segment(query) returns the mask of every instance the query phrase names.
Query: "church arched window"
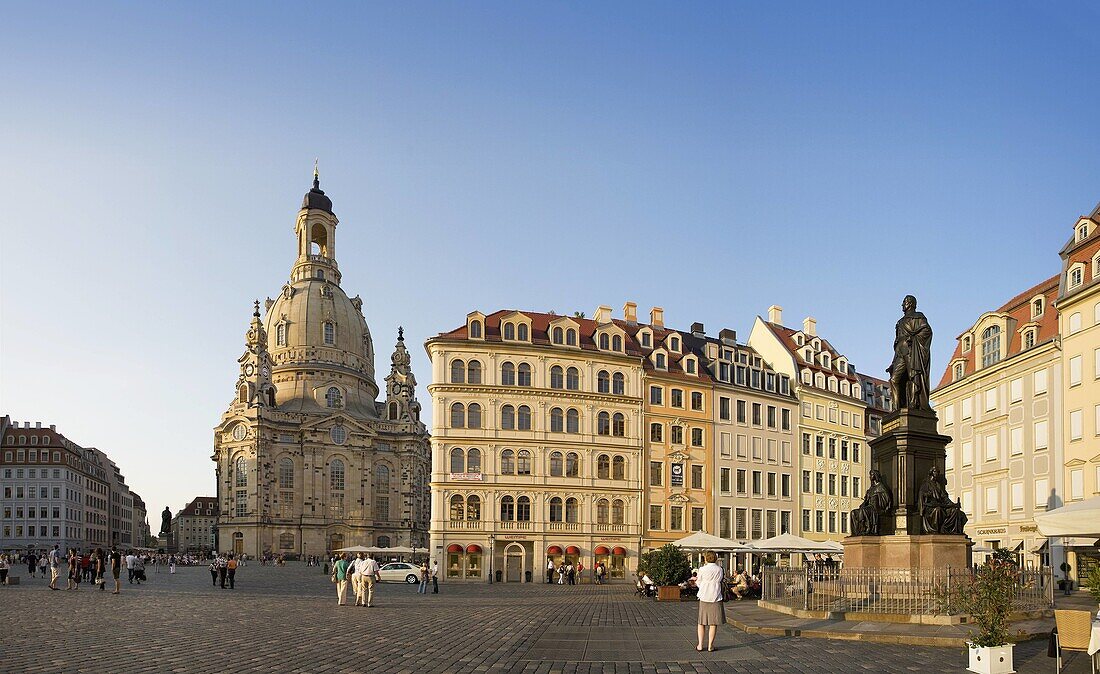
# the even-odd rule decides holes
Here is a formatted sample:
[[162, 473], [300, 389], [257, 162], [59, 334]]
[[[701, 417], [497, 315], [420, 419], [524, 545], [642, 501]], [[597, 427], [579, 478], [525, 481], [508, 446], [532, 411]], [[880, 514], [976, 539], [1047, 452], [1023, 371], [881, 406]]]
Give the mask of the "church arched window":
[[333, 386], [328, 388], [326, 392], [326, 407], [337, 409], [342, 407], [342, 395], [338, 387]]
[[247, 463], [244, 457], [237, 457], [235, 464], [235, 485], [239, 487], [247, 486]]
[[293, 461], [289, 458], [282, 458], [279, 463], [279, 489], [294, 489], [294, 466]]
[[374, 471], [374, 488], [375, 492], [374, 507], [374, 520], [388, 520], [390, 517], [390, 504], [391, 474], [389, 466], [385, 464], [376, 464]]
[[335, 324], [329, 320], [323, 323], [323, 330], [324, 344], [329, 345], [335, 345]]
[[333, 491], [343, 491], [345, 484], [345, 467], [342, 459], [333, 459], [330, 465], [330, 489]]
[[279, 323], [276, 327], [276, 345], [280, 347], [286, 346], [287, 342], [286, 323]]
[[397, 420], [399, 416], [399, 407], [396, 401], [389, 403], [389, 411], [388, 416], [390, 420]]

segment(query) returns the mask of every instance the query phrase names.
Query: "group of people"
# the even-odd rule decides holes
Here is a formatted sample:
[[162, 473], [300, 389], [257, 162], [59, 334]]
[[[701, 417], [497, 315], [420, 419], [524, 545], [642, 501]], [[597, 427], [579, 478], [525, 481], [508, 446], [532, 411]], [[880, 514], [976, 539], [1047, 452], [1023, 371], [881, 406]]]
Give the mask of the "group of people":
[[12, 566], [17, 563], [26, 564], [29, 578], [49, 577], [48, 590], [60, 590], [58, 583], [64, 571], [67, 583], [65, 589], [71, 591], [80, 590], [80, 584], [91, 582], [102, 590], [106, 590], [108, 573], [114, 581], [113, 594], [120, 594], [122, 569], [127, 569], [130, 582], [144, 580], [144, 559], [133, 553], [124, 556], [115, 545], [107, 550], [99, 548], [82, 553], [73, 548], [64, 553], [57, 544], [52, 549], [39, 554], [34, 551], [29, 551], [21, 555], [0, 554], [0, 584], [7, 585]]
[[[555, 577], [557, 585], [576, 585], [578, 581], [581, 577], [585, 568], [582, 562], [578, 562], [575, 566], [568, 558], [559, 564], [555, 564], [553, 559], [548, 558], [546, 570], [546, 583], [551, 584], [555, 582]], [[602, 574], [599, 579], [602, 583]]]
[[338, 606], [346, 605], [347, 586], [350, 579], [355, 597], [355, 606], [373, 607], [374, 601], [375, 586], [380, 580], [380, 566], [374, 558], [361, 552], [352, 557], [351, 553], [344, 553], [337, 556], [332, 566], [332, 573], [330, 579], [336, 586]]
[[420, 566], [420, 581], [418, 591], [421, 594], [426, 594], [429, 580], [433, 587], [432, 594], [438, 594], [438, 564], [433, 560], [424, 561]]
[[235, 589], [235, 574], [239, 567], [244, 565], [244, 560], [238, 558], [232, 553], [218, 555], [212, 559], [209, 564], [209, 571], [211, 575], [213, 586], [219, 586], [219, 582], [222, 589], [227, 589], [226, 583], [229, 582], [228, 589]]

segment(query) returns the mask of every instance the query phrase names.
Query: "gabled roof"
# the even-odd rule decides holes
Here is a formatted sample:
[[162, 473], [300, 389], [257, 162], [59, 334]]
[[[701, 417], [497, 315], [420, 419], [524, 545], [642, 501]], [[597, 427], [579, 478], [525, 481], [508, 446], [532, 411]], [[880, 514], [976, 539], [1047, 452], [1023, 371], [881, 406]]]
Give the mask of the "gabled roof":
[[[198, 497], [194, 499], [177, 514], [177, 517], [182, 516], [215, 516], [219, 514], [219, 506], [217, 497]], [[212, 509], [212, 515], [208, 515], [207, 511]]]
[[[802, 356], [802, 350], [806, 345], [800, 346], [794, 341], [794, 336], [802, 331], [789, 328], [780, 324], [762, 320], [765, 326], [771, 330], [795, 359], [798, 369], [807, 368], [814, 372], [819, 372], [857, 383], [859, 382], [859, 378], [848, 372], [844, 372], [831, 368], [827, 368], [806, 360]], [[811, 336], [806, 335], [811, 342], [815, 338], [820, 340], [822, 348], [820, 350], [829, 353], [833, 363], [844, 356], [833, 347], [829, 341], [819, 335]]]
[[[1007, 351], [1003, 361], [1023, 352], [1023, 334], [1018, 328], [1033, 322], [1039, 326], [1034, 344], [1039, 345], [1055, 337], [1058, 333], [1058, 312], [1053, 304], [1058, 294], [1060, 274], [1051, 277], [1029, 288], [1010, 299], [992, 314], [1005, 315], [1017, 321], [1017, 330], [1008, 335]], [[940, 388], [954, 382], [953, 372], [954, 365], [961, 359], [964, 363], [964, 377], [976, 372], [982, 337], [974, 334], [970, 350], [964, 353], [961, 336], [936, 388]], [[1044, 312], [1037, 320], [1031, 317], [1031, 300], [1041, 294], [1044, 298]]]

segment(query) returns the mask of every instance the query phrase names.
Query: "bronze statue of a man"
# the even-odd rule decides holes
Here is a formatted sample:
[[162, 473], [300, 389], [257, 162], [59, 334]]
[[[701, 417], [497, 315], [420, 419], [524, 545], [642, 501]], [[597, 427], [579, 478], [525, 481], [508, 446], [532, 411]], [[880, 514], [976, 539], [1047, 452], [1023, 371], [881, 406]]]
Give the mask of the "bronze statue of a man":
[[171, 530], [171, 526], [172, 514], [170, 509], [167, 505], [162, 513], [162, 525], [159, 533], [169, 533]]
[[881, 475], [878, 470], [870, 470], [870, 485], [860, 506], [850, 513], [850, 529], [853, 536], [869, 535], [874, 536], [881, 535], [880, 521], [882, 516], [888, 513], [892, 506], [892, 497], [890, 491], [882, 482]]
[[934, 465], [918, 491], [918, 507], [922, 523], [922, 532], [928, 534], [962, 534], [968, 519], [959, 502], [951, 500], [948, 494], [942, 476]]
[[902, 302], [903, 317], [896, 323], [896, 336], [894, 344], [894, 357], [889, 369], [891, 390], [897, 409], [930, 409], [928, 399], [929, 394], [930, 352], [932, 337], [932, 330], [925, 316], [916, 310], [917, 302], [915, 296], [907, 295]]

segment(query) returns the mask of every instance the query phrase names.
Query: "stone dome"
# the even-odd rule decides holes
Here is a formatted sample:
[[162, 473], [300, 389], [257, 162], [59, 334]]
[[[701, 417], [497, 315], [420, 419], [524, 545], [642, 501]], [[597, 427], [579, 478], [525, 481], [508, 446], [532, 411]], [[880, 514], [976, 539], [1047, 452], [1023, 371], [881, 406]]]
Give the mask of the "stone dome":
[[378, 388], [375, 378], [373, 342], [361, 310], [361, 300], [349, 298], [340, 286], [330, 280], [307, 278], [288, 283], [278, 297], [270, 304], [265, 320], [269, 351], [273, 364], [278, 408], [287, 411], [324, 411], [330, 407], [326, 398], [328, 388], [338, 387], [340, 402], [335, 407], [363, 417], [376, 417]]
[[332, 214], [332, 200], [319, 188], [319, 177], [315, 174], [313, 185], [311, 189], [305, 194], [302, 204], [302, 209], [315, 209], [327, 212]]

